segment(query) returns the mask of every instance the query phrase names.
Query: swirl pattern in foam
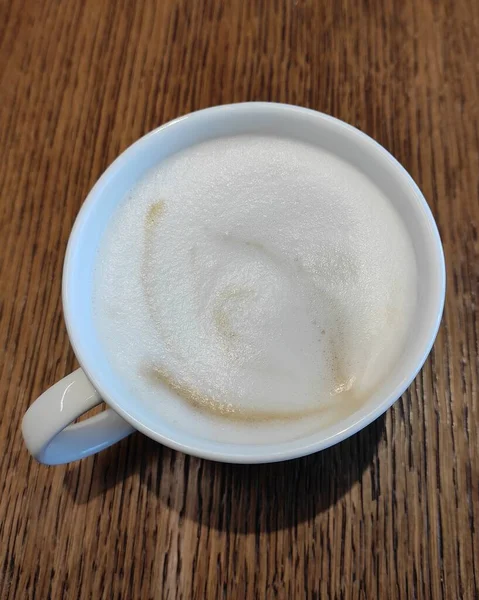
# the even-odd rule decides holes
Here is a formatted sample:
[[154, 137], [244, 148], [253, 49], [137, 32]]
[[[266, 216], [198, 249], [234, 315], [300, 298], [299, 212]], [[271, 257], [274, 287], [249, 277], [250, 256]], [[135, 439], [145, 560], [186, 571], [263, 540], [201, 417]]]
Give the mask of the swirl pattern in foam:
[[[416, 269], [412, 243], [398, 215], [378, 188], [351, 165], [321, 149], [291, 140], [259, 136], [239, 136], [218, 139], [191, 147], [158, 165], [136, 186], [120, 206], [99, 251], [94, 290], [94, 309], [96, 322], [113, 366], [138, 386], [139, 393], [157, 398], [167, 414], [181, 420], [181, 411], [196, 410], [218, 419], [255, 422], [308, 417], [324, 412], [352, 411], [383, 379], [402, 350], [416, 302]], [[165, 401], [160, 389], [167, 387], [176, 394], [177, 402]]]

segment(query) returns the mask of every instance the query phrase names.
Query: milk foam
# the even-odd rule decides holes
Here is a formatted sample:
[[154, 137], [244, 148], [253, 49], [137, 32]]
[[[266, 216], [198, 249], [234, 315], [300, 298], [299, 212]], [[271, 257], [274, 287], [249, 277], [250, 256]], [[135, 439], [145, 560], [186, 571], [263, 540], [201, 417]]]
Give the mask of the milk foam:
[[240, 426], [255, 430], [260, 440], [266, 428], [284, 432], [284, 421], [305, 421], [289, 433], [336, 418], [351, 412], [383, 381], [402, 350], [416, 302], [416, 269], [412, 243], [398, 215], [378, 188], [354, 167], [321, 149], [291, 140], [257, 136], [240, 136], [203, 143], [173, 156], [153, 169], [121, 203], [100, 247], [94, 283], [94, 316], [112, 366], [135, 386], [135, 393], [157, 406], [162, 417], [183, 424], [193, 413], [196, 425], [216, 422], [215, 437], [231, 441]]

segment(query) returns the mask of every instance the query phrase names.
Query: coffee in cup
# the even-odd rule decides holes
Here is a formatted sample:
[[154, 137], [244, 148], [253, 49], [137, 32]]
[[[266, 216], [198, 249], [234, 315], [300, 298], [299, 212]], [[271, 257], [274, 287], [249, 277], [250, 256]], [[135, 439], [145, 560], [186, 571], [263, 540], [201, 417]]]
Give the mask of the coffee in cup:
[[341, 419], [357, 410], [382, 383], [403, 351], [417, 302], [417, 276], [413, 244], [402, 220], [382, 190], [351, 163], [315, 145], [281, 137], [254, 134], [221, 137], [185, 148], [156, 165], [132, 188], [116, 209], [99, 247], [94, 274], [92, 309], [97, 334], [114, 371], [141, 401], [154, 405], [163, 420], [204, 431], [218, 441], [274, 441], [292, 439]]

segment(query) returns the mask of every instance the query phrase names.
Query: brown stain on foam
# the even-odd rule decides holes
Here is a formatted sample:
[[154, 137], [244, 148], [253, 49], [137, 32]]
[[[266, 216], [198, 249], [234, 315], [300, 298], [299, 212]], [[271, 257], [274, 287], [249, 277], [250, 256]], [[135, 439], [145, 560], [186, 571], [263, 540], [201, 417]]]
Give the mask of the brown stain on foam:
[[[236, 407], [232, 404], [203, 393], [186, 383], [175, 379], [165, 368], [158, 366], [145, 367], [144, 373], [148, 379], [154, 383], [164, 386], [193, 408], [205, 414], [226, 419], [233, 422], [254, 423], [296, 421], [310, 417], [322, 415], [330, 417], [327, 422], [322, 422], [323, 427], [335, 421], [340, 420], [356, 411], [360, 406], [359, 398], [353, 396], [351, 391], [345, 389], [343, 393], [347, 392], [349, 397], [333, 407], [329, 404], [321, 404], [307, 409], [279, 411], [267, 410], [259, 408], [255, 410], [248, 410]], [[365, 395], [363, 399], [369, 397]]]
[[245, 241], [245, 245], [249, 247], [254, 248], [257, 250], [266, 254], [268, 254], [268, 252], [263, 244], [259, 242], [252, 240], [254, 241]]
[[214, 323], [218, 332], [225, 341], [233, 342], [238, 338], [240, 334], [234, 327], [230, 315], [229, 305], [232, 303], [243, 303], [254, 296], [255, 292], [253, 288], [242, 286], [228, 286], [221, 292], [213, 309], [213, 317]]
[[151, 205], [148, 210], [145, 220], [145, 228], [149, 228], [156, 225], [161, 217], [163, 216], [165, 209], [165, 204], [163, 200], [158, 200]]
[[219, 332], [221, 336], [229, 340], [235, 339], [238, 335], [231, 323], [231, 319], [229, 318], [228, 311], [222, 306], [215, 308], [213, 312], [213, 316], [217, 331]]
[[145, 216], [144, 225], [145, 241], [141, 269], [141, 278], [146, 300], [152, 317], [154, 313], [153, 306], [153, 295], [148, 284], [149, 277], [151, 270], [149, 265], [151, 253], [152, 237], [155, 228], [159, 223], [165, 212], [165, 201], [161, 199], [152, 204], [148, 209]]

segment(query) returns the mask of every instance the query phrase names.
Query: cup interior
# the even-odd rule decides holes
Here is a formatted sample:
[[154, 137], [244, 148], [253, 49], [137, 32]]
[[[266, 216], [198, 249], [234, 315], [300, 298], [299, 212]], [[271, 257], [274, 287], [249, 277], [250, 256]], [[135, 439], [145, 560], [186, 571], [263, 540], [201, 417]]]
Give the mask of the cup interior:
[[[443, 308], [445, 289], [445, 272], [443, 252], [437, 228], [429, 208], [419, 189], [405, 170], [383, 147], [358, 130], [334, 118], [306, 109], [286, 105], [263, 103], [246, 103], [211, 108], [182, 117], [150, 133], [128, 148], [106, 171], [91, 191], [78, 216], [70, 238], [64, 267], [63, 300], [65, 318], [71, 342], [81, 365], [106, 402], [137, 428], [158, 441], [177, 449], [202, 457], [232, 462], [265, 462], [292, 458], [325, 448], [351, 435], [378, 417], [405, 391], [425, 361], [437, 333]], [[91, 304], [94, 266], [97, 250], [112, 215], [129, 190], [157, 163], [191, 145], [222, 136], [230, 136], [239, 134], [256, 134], [280, 136], [316, 145], [349, 162], [371, 180], [389, 199], [409, 232], [415, 252], [418, 277], [418, 297], [416, 311], [404, 351], [387, 379], [358, 410], [344, 419], [301, 439], [281, 443], [258, 445], [218, 443], [183, 431], [180, 426], [163, 422], [152, 406], [138, 401], [126, 382], [121, 380], [111, 367], [93, 324]]]

